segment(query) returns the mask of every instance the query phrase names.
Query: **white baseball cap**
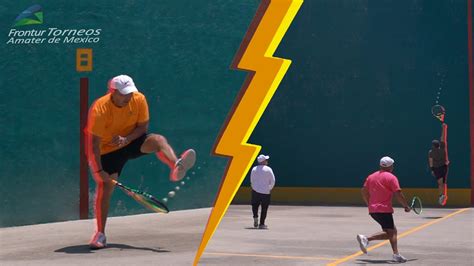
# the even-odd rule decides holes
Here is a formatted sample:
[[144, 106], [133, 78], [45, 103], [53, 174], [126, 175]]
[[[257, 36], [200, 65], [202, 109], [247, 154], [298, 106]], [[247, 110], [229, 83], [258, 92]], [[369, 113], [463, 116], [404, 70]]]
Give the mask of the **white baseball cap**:
[[264, 155], [262, 154], [257, 157], [257, 161], [260, 163], [264, 161], [269, 159], [270, 157], [268, 155]]
[[387, 156], [380, 158], [380, 166], [385, 167], [389, 167], [393, 165], [394, 161], [393, 159]]
[[120, 76], [113, 77], [109, 82], [109, 88], [119, 90], [120, 94], [125, 95], [138, 91], [131, 77], [130, 77], [126, 75], [118, 75]]

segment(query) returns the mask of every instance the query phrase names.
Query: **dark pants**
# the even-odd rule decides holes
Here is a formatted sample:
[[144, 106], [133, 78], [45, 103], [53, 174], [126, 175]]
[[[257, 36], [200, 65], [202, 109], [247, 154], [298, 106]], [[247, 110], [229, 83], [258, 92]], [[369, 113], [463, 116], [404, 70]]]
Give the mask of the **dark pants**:
[[260, 205], [262, 206], [261, 210], [260, 221], [260, 225], [264, 225], [267, 214], [267, 212], [270, 202], [271, 197], [270, 194], [262, 194], [252, 190], [252, 197], [251, 201], [252, 207], [253, 216], [254, 218], [258, 218], [258, 210]]

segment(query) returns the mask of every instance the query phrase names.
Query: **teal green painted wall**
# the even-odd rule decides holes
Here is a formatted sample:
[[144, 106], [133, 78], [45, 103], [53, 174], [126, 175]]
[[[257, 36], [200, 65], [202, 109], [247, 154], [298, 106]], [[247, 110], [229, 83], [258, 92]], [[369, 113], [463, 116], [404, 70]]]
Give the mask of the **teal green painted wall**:
[[[164, 135], [179, 154], [190, 146], [199, 153], [196, 166], [190, 174], [192, 178], [169, 203], [171, 210], [187, 209], [212, 206], [227, 160], [211, 156], [211, 149], [239, 89], [247, 73], [230, 70], [229, 66], [256, 11], [259, 1], [200, 1], [190, 0], [168, 1], [88, 1], [42, 1], [34, 3], [27, 1], [11, 1], [0, 4], [0, 126], [0, 203], [0, 226], [8, 226], [74, 219], [78, 219], [79, 184], [79, 77], [88, 77], [90, 82], [90, 102], [105, 93], [107, 80], [117, 74], [127, 74], [133, 77], [137, 86], [147, 97], [150, 109], [150, 131]], [[16, 45], [8, 44], [8, 34], [17, 15], [33, 4], [41, 4], [44, 14], [44, 24], [20, 27], [16, 30], [59, 28], [101, 28], [100, 42], [96, 44], [56, 44]], [[126, 185], [143, 189], [161, 198], [176, 185], [168, 181], [168, 169], [151, 155], [129, 162], [126, 166], [121, 179]], [[113, 216], [147, 212], [119, 191], [115, 191], [109, 213]], [[75, 48], [92, 48], [94, 52], [94, 72], [81, 74], [75, 71]], [[92, 201], [94, 182], [90, 178], [90, 193]]]
[[[435, 181], [427, 169], [427, 154], [433, 138], [440, 138], [440, 124], [431, 116], [430, 109], [436, 100], [438, 89], [442, 86], [440, 101], [447, 109], [450, 167], [448, 181], [450, 188], [470, 188], [469, 173], [469, 108], [467, 21], [467, 0], [439, 1], [365, 1], [319, 0], [305, 1], [277, 51], [277, 56], [293, 60], [290, 68], [251, 137], [250, 142], [263, 145], [262, 152], [270, 154], [270, 163], [277, 177], [277, 186], [342, 187], [360, 187], [367, 175], [378, 168], [378, 159], [385, 155], [391, 155], [396, 161], [395, 171], [403, 187], [435, 188]], [[243, 184], [248, 185], [248, 178]]]

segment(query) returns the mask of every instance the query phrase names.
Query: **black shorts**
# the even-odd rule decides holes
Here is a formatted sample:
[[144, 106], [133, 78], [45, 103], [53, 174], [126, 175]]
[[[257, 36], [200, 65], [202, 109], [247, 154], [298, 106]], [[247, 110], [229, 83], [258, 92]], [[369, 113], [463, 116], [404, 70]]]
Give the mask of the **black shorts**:
[[120, 176], [122, 170], [128, 160], [137, 158], [147, 154], [141, 152], [140, 149], [142, 145], [146, 139], [148, 135], [144, 134], [130, 143], [126, 146], [122, 148], [106, 154], [101, 155], [101, 159], [102, 169], [106, 172], [111, 175], [116, 173]]
[[444, 166], [437, 167], [433, 167], [432, 170], [434, 175], [437, 180], [442, 178], [443, 179], [443, 183], [446, 183], [446, 179], [448, 172], [448, 166], [446, 165], [442, 165]]
[[370, 213], [370, 215], [375, 221], [381, 225], [382, 229], [395, 229], [393, 217], [392, 213]]

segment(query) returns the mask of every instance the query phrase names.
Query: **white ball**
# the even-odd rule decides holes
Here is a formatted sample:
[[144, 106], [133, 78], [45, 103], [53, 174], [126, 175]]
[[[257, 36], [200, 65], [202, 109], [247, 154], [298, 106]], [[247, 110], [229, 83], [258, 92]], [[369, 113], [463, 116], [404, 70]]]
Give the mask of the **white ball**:
[[166, 203], [168, 200], [166, 197], [161, 200]]
[[174, 191], [170, 191], [168, 194], [169, 195], [167, 196], [171, 198], [175, 196], [175, 192]]
[[184, 183], [186, 182], [182, 181], [180, 183], [182, 186], [186, 184]]
[[179, 188], [181, 187], [177, 186], [175, 188], [176, 191], [179, 191], [181, 189]]

